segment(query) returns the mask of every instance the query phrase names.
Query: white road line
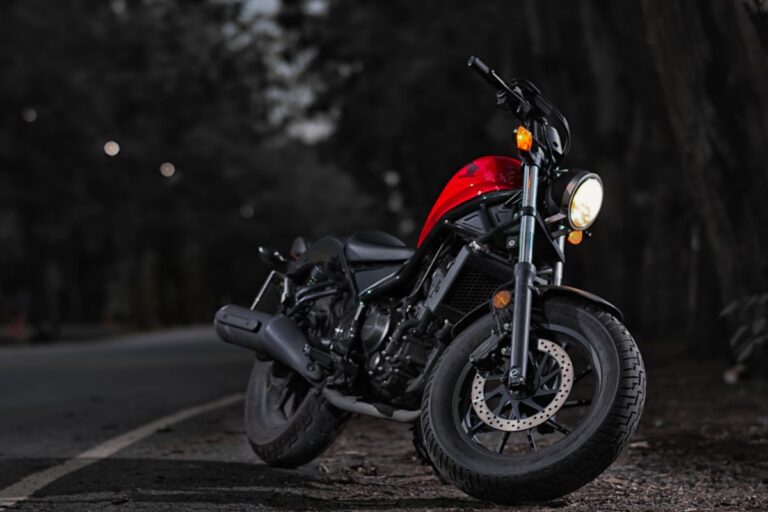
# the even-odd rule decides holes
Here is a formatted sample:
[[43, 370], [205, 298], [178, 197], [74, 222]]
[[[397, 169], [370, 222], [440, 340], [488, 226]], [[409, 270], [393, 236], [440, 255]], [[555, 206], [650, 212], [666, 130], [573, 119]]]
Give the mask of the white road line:
[[170, 415], [162, 417], [145, 425], [115, 437], [82, 453], [60, 464], [32, 474], [4, 489], [0, 490], [0, 510], [4, 510], [28, 498], [34, 493], [58, 479], [110, 456], [123, 449], [139, 441], [152, 435], [161, 429], [166, 428], [196, 416], [237, 403], [243, 400], [245, 394], [237, 393], [217, 400], [181, 410]]

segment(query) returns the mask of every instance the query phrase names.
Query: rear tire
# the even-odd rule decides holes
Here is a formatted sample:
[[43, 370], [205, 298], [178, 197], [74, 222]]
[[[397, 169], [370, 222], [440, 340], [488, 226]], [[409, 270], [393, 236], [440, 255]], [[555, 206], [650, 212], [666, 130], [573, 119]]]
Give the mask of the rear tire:
[[596, 380], [594, 398], [582, 418], [584, 422], [544, 449], [531, 442], [530, 449], [510, 454], [504, 452], [504, 444], [498, 453], [486, 450], [477, 444], [478, 435], [457, 427], [456, 418], [462, 414], [457, 397], [462, 389], [460, 380], [476, 371], [469, 366], [469, 356], [490, 334], [494, 321], [490, 315], [479, 320], [460, 334], [446, 350], [427, 383], [422, 405], [421, 422], [425, 447], [437, 470], [454, 485], [471, 496], [503, 504], [547, 501], [572, 492], [595, 478], [615, 460], [637, 427], [645, 397], [645, 372], [641, 356], [631, 335], [619, 320], [607, 312], [585, 301], [565, 299], [554, 299], [546, 303], [541, 310], [534, 311], [534, 323], [539, 322], [538, 332], [543, 336], [548, 329], [552, 339], [563, 345], [574, 346], [574, 342], [563, 342], [565, 333], [578, 333], [600, 375]]
[[283, 468], [294, 468], [307, 463], [319, 456], [338, 436], [344, 428], [348, 415], [330, 405], [318, 391], [297, 374], [280, 363], [269, 361], [261, 361], [257, 359], [252, 370], [245, 403], [245, 423], [247, 435], [252, 449], [263, 461], [272, 466]]

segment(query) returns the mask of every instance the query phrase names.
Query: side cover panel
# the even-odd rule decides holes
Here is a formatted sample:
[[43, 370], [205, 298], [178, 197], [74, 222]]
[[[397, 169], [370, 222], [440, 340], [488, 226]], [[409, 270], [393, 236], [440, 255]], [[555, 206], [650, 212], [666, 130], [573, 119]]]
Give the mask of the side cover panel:
[[435, 203], [422, 229], [418, 242], [419, 246], [443, 216], [458, 206], [478, 196], [494, 191], [519, 189], [522, 185], [521, 162], [513, 158], [500, 156], [485, 156], [477, 159], [465, 166], [450, 179]]

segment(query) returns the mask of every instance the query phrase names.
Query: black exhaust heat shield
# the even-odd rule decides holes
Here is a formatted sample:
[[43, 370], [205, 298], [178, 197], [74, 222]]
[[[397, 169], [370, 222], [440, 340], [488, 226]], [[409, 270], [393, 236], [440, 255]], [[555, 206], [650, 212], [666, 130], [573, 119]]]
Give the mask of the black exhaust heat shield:
[[288, 366], [311, 382], [317, 382], [321, 380], [323, 374], [304, 352], [304, 348], [307, 343], [305, 336], [293, 320], [282, 315], [272, 315], [235, 305], [228, 305], [221, 308], [215, 315], [214, 325], [217, 333], [223, 341], [244, 347], [266, 355]]

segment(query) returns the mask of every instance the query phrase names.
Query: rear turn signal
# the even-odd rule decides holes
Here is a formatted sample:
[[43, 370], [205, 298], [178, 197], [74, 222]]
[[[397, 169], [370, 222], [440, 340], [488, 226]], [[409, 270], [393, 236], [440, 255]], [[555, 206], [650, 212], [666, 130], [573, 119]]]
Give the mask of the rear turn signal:
[[506, 307], [510, 304], [512, 296], [510, 291], [506, 290], [502, 290], [495, 293], [492, 299], [492, 304], [494, 308], [498, 309], [502, 309]]
[[574, 230], [569, 233], [567, 237], [568, 242], [573, 245], [579, 245], [583, 240], [583, 231], [579, 230]]
[[531, 150], [533, 143], [533, 136], [531, 132], [521, 124], [516, 130], [516, 145], [519, 150], [527, 152]]

